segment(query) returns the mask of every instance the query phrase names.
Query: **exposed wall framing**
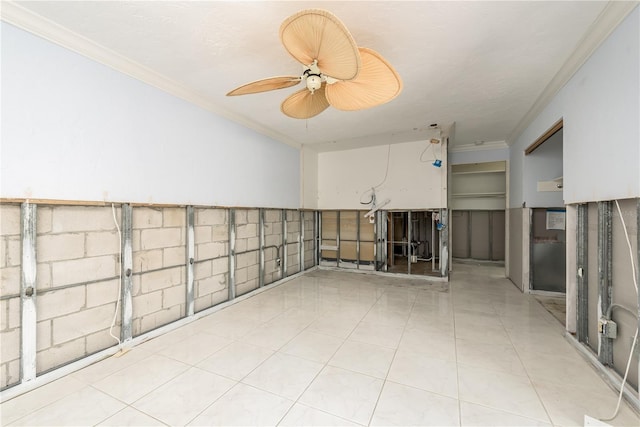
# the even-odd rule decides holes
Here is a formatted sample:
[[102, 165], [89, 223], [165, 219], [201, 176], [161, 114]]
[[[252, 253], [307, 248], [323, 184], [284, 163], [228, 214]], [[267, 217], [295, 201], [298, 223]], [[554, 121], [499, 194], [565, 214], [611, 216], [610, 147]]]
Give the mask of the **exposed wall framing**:
[[[606, 201], [598, 203], [598, 231], [598, 273], [599, 319], [607, 311], [611, 303], [612, 295], [612, 233], [611, 202]], [[598, 358], [603, 365], [610, 366], [613, 364], [613, 345], [612, 340], [599, 334]]]
[[577, 269], [576, 273], [577, 281], [577, 312], [576, 333], [578, 341], [587, 344], [589, 343], [588, 328], [589, 319], [588, 314], [588, 224], [588, 205], [582, 204], [577, 206], [577, 222], [576, 251]]
[[0, 236], [0, 337], [2, 350], [0, 360], [0, 389], [6, 389], [116, 345], [114, 336], [126, 341], [276, 281], [288, 274], [294, 274], [316, 265], [314, 250], [317, 212], [311, 211], [303, 213], [296, 210], [203, 207], [181, 206], [83, 205], [78, 202], [70, 206], [62, 204], [36, 205], [4, 204], [0, 206], [1, 223]]

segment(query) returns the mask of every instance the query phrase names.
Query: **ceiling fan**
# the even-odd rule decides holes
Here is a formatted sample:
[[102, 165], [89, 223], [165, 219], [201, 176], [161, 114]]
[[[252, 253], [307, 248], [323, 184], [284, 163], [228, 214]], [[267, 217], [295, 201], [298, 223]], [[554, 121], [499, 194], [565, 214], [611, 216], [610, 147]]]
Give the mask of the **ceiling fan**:
[[316, 116], [330, 105], [337, 109], [347, 111], [361, 110], [383, 104], [395, 98], [402, 89], [402, 81], [392, 66], [376, 51], [358, 46], [344, 24], [334, 15], [328, 11], [317, 9], [306, 9], [287, 18], [280, 27], [280, 40], [290, 55], [305, 67], [301, 76], [285, 76], [273, 77], [255, 81], [241, 86], [229, 92], [226, 96], [233, 96], [257, 93], [292, 87], [304, 81], [306, 87], [294, 93], [285, 99], [281, 106], [281, 111], [286, 115], [293, 118], [304, 119]]

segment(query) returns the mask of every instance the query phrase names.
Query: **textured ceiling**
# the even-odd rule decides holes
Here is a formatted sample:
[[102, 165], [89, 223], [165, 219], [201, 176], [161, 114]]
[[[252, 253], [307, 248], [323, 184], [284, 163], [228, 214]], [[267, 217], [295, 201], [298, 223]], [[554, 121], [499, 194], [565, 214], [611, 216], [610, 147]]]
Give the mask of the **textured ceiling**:
[[[472, 144], [476, 141], [505, 141], [578, 45], [607, 2], [545, 2], [531, 1], [501, 2], [303, 1], [259, 1], [255, 2], [233, 1], [144, 2], [110, 1], [38, 2], [30, 1], [17, 4], [172, 80], [237, 118], [284, 140], [313, 145], [321, 151], [351, 147], [420, 140], [430, 134], [429, 125], [436, 122], [445, 128], [454, 123], [453, 145]], [[359, 45], [377, 50], [395, 67], [403, 80], [404, 90], [396, 99], [385, 105], [358, 112], [342, 112], [331, 108], [309, 120], [292, 119], [280, 113], [280, 102], [299, 87], [253, 95], [225, 97], [229, 90], [247, 82], [267, 77], [302, 73], [302, 66], [291, 58], [280, 43], [278, 35], [279, 26], [286, 17], [302, 9], [315, 7], [330, 10], [343, 21]]]

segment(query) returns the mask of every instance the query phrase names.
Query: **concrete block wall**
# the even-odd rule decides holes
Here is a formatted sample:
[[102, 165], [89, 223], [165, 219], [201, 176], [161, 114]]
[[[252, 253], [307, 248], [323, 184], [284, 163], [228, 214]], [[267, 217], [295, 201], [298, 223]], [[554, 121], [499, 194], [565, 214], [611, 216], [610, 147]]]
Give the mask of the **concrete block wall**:
[[306, 211], [304, 214], [304, 253], [305, 251], [304, 260], [304, 268], [307, 269], [313, 267], [315, 262], [314, 245], [314, 241], [315, 237], [314, 232], [315, 212], [311, 211]]
[[133, 321], [132, 325], [133, 335], [136, 336], [172, 322], [185, 316], [186, 300], [186, 209], [181, 207], [159, 208], [135, 207], [132, 214], [133, 286], [132, 292], [133, 302]]
[[287, 275], [292, 275], [298, 273], [300, 270], [300, 256], [299, 241], [301, 229], [300, 216], [300, 212], [295, 210], [286, 210], [287, 230]]
[[221, 208], [196, 208], [194, 214], [195, 255], [194, 272], [194, 294], [195, 312], [201, 311], [222, 302], [226, 301], [228, 297], [229, 245], [228, 210]]
[[0, 389], [16, 384], [20, 381], [20, 345], [21, 323], [20, 305], [21, 257], [21, 236], [20, 205], [0, 205], [0, 212], [0, 342]]
[[[36, 239], [37, 272], [36, 281], [36, 304], [37, 316], [36, 339], [37, 363], [36, 370], [38, 374], [112, 346], [116, 341], [108, 334], [119, 294], [120, 244], [114, 217], [120, 222], [120, 209], [107, 207], [53, 206], [37, 206]], [[112, 331], [115, 336], [121, 334], [117, 323]]]
[[235, 209], [235, 249], [236, 255], [235, 268], [235, 276], [236, 296], [240, 296], [258, 288], [259, 286], [259, 267], [260, 227], [259, 223], [260, 209]]
[[264, 284], [272, 283], [282, 278], [280, 267], [280, 263], [285, 261], [281, 258], [283, 255], [282, 220], [282, 211], [278, 209], [266, 209], [264, 212], [264, 222], [265, 244], [264, 257], [265, 261], [264, 272]]

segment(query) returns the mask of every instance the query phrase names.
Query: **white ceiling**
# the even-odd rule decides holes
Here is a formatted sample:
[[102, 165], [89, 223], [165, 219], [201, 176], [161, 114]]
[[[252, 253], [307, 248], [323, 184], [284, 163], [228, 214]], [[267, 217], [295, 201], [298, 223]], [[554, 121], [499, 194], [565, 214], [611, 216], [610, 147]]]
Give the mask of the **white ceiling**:
[[[16, 2], [20, 10], [38, 14], [91, 42], [107, 49], [111, 55], [130, 60], [127, 64], [147, 71], [152, 70], [180, 96], [199, 100], [200, 104], [283, 142], [314, 145], [319, 151], [419, 140], [431, 134], [427, 127], [435, 122], [446, 128], [455, 123], [452, 144], [462, 146], [479, 141], [507, 141], [551, 81], [588, 33], [607, 3], [599, 1], [512, 2], [352, 1], [234, 1], [140, 2], [118, 1]], [[280, 102], [299, 87], [239, 97], [225, 97], [228, 91], [247, 82], [272, 76], [298, 74], [302, 71], [301, 65], [291, 58], [280, 43], [278, 33], [281, 22], [290, 15], [302, 9], [315, 7], [330, 10], [343, 21], [359, 45], [377, 50], [397, 69], [404, 83], [403, 92], [388, 104], [363, 111], [343, 112], [331, 108], [309, 120], [292, 119], [280, 113]]]

